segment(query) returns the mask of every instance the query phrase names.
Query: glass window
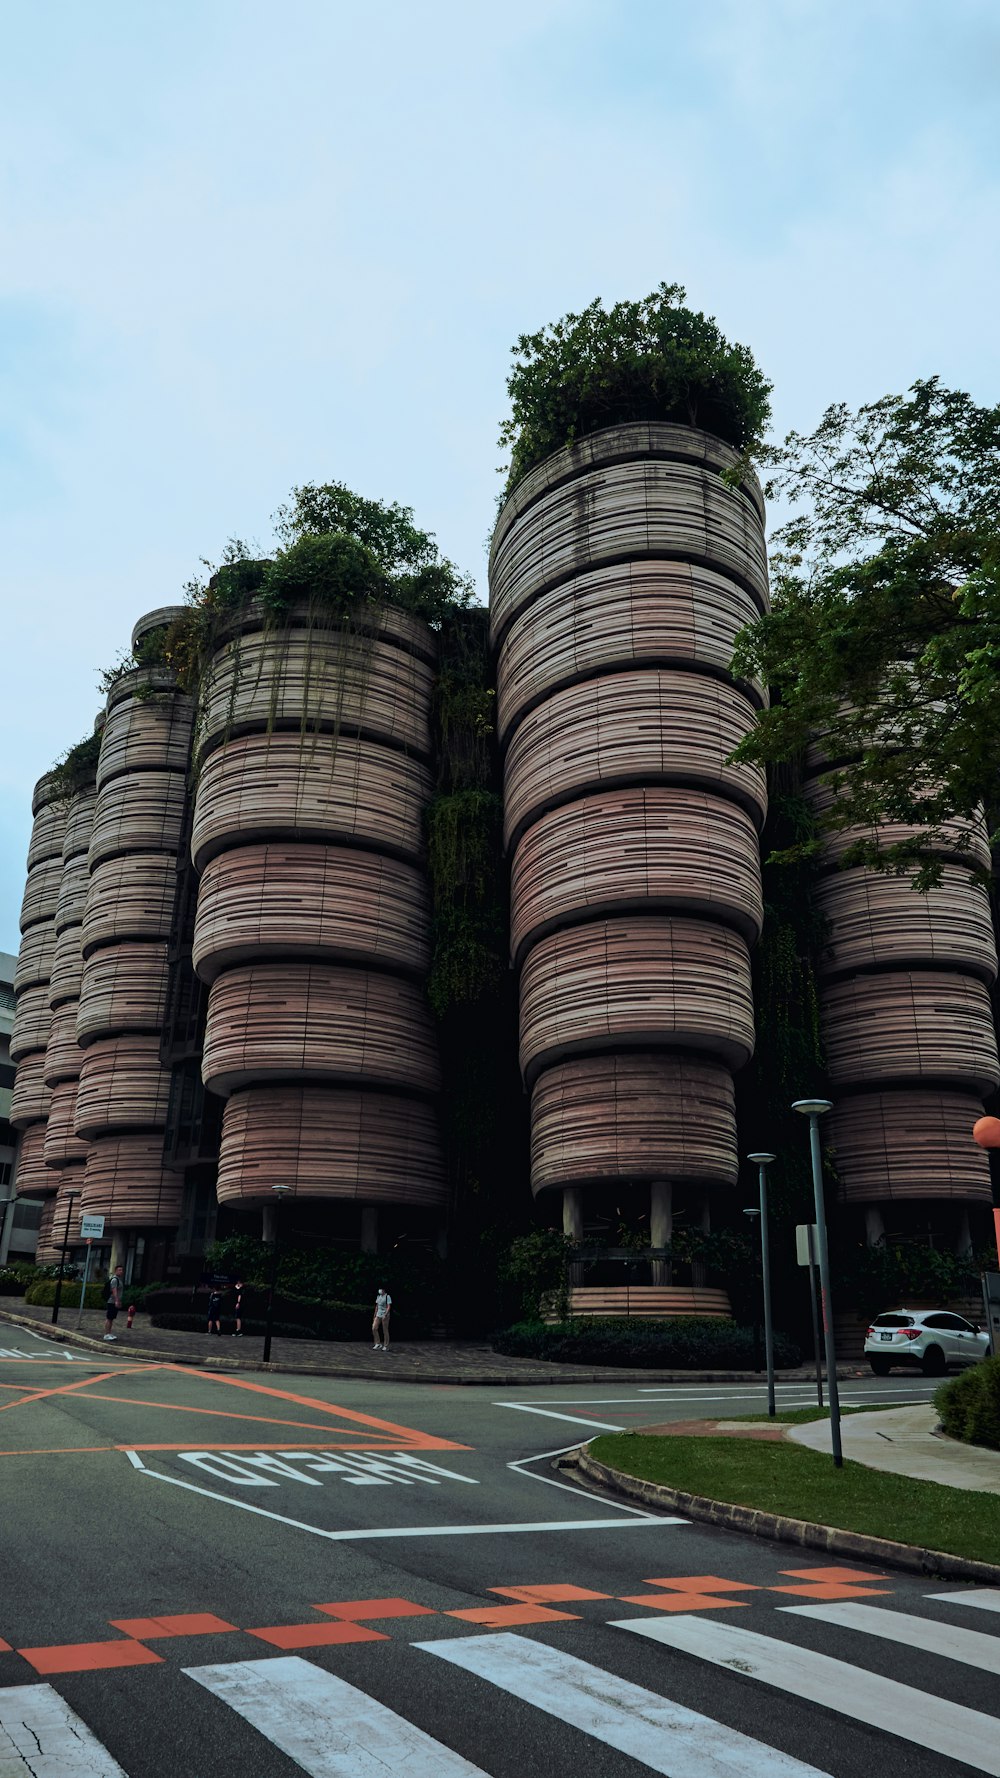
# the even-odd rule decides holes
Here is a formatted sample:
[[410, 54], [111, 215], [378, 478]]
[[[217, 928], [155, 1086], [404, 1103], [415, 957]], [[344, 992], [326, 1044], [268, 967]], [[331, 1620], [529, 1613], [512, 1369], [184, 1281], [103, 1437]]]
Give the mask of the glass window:
[[895, 1313], [887, 1313], [877, 1317], [872, 1325], [882, 1328], [901, 1328], [913, 1325], [913, 1316]]

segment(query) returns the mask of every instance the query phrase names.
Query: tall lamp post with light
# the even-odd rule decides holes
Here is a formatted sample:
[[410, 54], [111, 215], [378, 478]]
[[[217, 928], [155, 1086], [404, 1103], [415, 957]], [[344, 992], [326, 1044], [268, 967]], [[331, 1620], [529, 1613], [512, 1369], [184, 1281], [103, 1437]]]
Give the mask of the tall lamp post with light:
[[811, 1163], [814, 1189], [815, 1217], [820, 1276], [821, 1302], [831, 1427], [831, 1442], [834, 1466], [840, 1468], [843, 1463], [839, 1395], [836, 1371], [836, 1359], [832, 1309], [829, 1260], [822, 1173], [822, 1163], [819, 1133], [819, 1118], [832, 1109], [832, 1102], [824, 1099], [805, 1099], [793, 1103], [792, 1109], [809, 1118]]
[[284, 1195], [290, 1188], [285, 1184], [276, 1184], [271, 1188], [275, 1194], [274, 1240], [266, 1316], [265, 1333], [262, 1362], [266, 1363], [270, 1361], [274, 1312], [274, 1300], [277, 1286], [280, 1230], [280, 1210]]
[[767, 1377], [768, 1415], [773, 1418], [776, 1413], [773, 1330], [772, 1315], [768, 1212], [767, 1168], [776, 1158], [773, 1153], [756, 1152], [748, 1155], [747, 1159], [758, 1166], [760, 1235], [763, 1303], [764, 1310], [765, 1354]]
[[63, 1238], [59, 1273], [56, 1284], [51, 1320], [52, 1325], [57, 1325], [61, 1300], [61, 1296], [73, 1203], [80, 1197], [82, 1192], [66, 1192], [67, 1210]]

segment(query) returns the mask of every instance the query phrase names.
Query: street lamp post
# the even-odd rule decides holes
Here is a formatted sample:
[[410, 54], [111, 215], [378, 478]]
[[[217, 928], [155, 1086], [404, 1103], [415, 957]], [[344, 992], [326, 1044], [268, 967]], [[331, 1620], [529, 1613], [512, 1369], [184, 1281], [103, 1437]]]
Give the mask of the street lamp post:
[[765, 1354], [767, 1374], [768, 1414], [773, 1418], [776, 1413], [774, 1354], [770, 1265], [767, 1180], [767, 1168], [776, 1158], [773, 1153], [755, 1152], [747, 1157], [750, 1162], [758, 1165], [760, 1234], [763, 1302], [764, 1308]]
[[816, 1234], [820, 1274], [821, 1303], [831, 1427], [831, 1442], [834, 1466], [840, 1468], [843, 1463], [839, 1394], [837, 1379], [829, 1262], [819, 1129], [819, 1117], [832, 1109], [832, 1102], [824, 1099], [807, 1099], [793, 1102], [792, 1109], [809, 1118], [811, 1161], [814, 1191]]
[[62, 1284], [65, 1267], [73, 1202], [81, 1196], [81, 1192], [66, 1192], [67, 1211], [62, 1246], [59, 1274], [57, 1279], [51, 1318], [51, 1325], [57, 1325], [61, 1299]]
[[267, 1364], [270, 1360], [274, 1310], [274, 1300], [277, 1284], [278, 1270], [280, 1225], [279, 1214], [283, 1195], [290, 1189], [284, 1184], [275, 1184], [272, 1189], [276, 1195], [272, 1260], [266, 1316], [265, 1335], [262, 1361]]

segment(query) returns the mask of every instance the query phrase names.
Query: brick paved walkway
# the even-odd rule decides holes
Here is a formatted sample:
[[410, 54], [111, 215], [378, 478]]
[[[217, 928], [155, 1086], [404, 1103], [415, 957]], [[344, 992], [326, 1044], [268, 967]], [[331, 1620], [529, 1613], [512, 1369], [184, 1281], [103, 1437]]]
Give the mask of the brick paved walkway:
[[[763, 1375], [749, 1371], [696, 1372], [554, 1364], [539, 1360], [503, 1357], [482, 1341], [399, 1342], [383, 1354], [373, 1351], [368, 1335], [354, 1343], [274, 1339], [270, 1366], [261, 1364], [261, 1337], [212, 1336], [150, 1327], [145, 1317], [138, 1316], [131, 1332], [126, 1330], [124, 1314], [117, 1319], [120, 1336], [114, 1345], [103, 1343], [104, 1312], [85, 1310], [79, 1335], [76, 1331], [77, 1309], [61, 1307], [58, 1329], [51, 1329], [51, 1310], [7, 1298], [0, 1300], [0, 1346], [4, 1323], [36, 1328], [89, 1351], [197, 1366], [208, 1369], [264, 1370], [357, 1379], [372, 1377], [414, 1383], [500, 1386], [563, 1383], [601, 1383], [737, 1381], [763, 1382]], [[782, 1380], [794, 1381], [811, 1376], [809, 1371], [780, 1372]], [[863, 1374], [857, 1367], [847, 1367], [840, 1373], [849, 1377]]]

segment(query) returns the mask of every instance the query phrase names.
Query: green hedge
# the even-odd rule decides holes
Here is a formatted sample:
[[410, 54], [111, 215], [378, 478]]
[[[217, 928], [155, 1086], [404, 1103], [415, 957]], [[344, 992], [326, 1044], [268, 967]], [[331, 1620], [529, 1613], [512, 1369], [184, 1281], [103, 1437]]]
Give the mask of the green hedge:
[[[150, 1315], [150, 1325], [158, 1329], [199, 1333], [213, 1339], [218, 1336], [207, 1334], [207, 1314], [161, 1312]], [[275, 1320], [272, 1329], [273, 1336], [291, 1339], [314, 1340], [316, 1336], [312, 1329], [301, 1324]], [[243, 1321], [244, 1335], [263, 1337], [266, 1325], [262, 1319], [250, 1318]], [[230, 1337], [232, 1329], [226, 1329], [222, 1337]]]
[[1000, 1357], [987, 1359], [937, 1389], [934, 1400], [945, 1434], [965, 1442], [1000, 1451]]
[[[275, 1296], [275, 1319], [287, 1328], [296, 1326], [300, 1331], [296, 1337], [334, 1341], [345, 1341], [368, 1337], [372, 1318], [372, 1305], [335, 1301], [310, 1299], [278, 1291]], [[190, 1289], [171, 1287], [148, 1292], [142, 1305], [155, 1327], [179, 1327], [190, 1323], [193, 1330], [207, 1327], [208, 1291], [202, 1286], [193, 1297]], [[248, 1287], [244, 1292], [244, 1331], [250, 1332], [251, 1325], [263, 1332], [267, 1301], [267, 1291]], [[229, 1332], [234, 1327], [234, 1291], [230, 1287], [222, 1291], [221, 1323]]]
[[[52, 1307], [55, 1300], [56, 1280], [44, 1280], [32, 1284], [25, 1293], [25, 1302], [32, 1305]], [[79, 1306], [81, 1279], [66, 1278], [62, 1282], [61, 1307]], [[84, 1306], [89, 1309], [104, 1309], [105, 1303], [103, 1283], [87, 1284]]]
[[[639, 1368], [748, 1368], [753, 1364], [754, 1342], [752, 1330], [725, 1319], [691, 1317], [666, 1320], [615, 1318], [597, 1318], [548, 1324], [538, 1322], [517, 1324], [494, 1337], [493, 1350], [509, 1356], [526, 1356], [555, 1362], [631, 1366]], [[801, 1350], [787, 1335], [774, 1334], [775, 1361], [778, 1368], [793, 1368], [801, 1363]]]

